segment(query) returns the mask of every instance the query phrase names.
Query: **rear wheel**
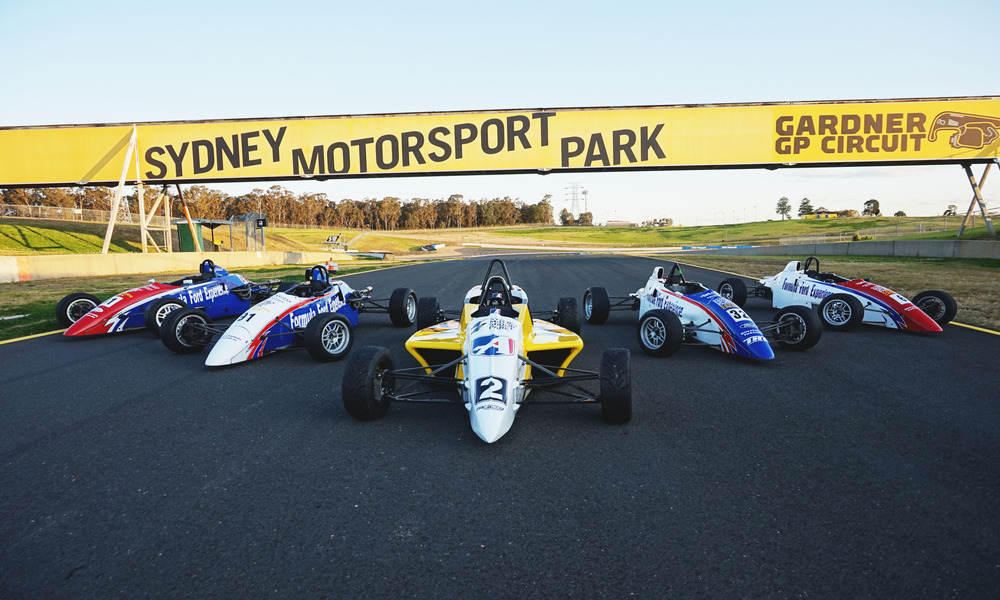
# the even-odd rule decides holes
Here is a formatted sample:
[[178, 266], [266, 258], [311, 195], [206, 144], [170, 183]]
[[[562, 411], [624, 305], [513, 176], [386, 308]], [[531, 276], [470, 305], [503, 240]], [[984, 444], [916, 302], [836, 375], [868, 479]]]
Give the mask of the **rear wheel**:
[[591, 287], [586, 290], [583, 297], [584, 315], [587, 322], [591, 324], [597, 325], [605, 323], [609, 315], [610, 309], [610, 300], [606, 289], [602, 287]]
[[825, 326], [833, 330], [852, 330], [862, 323], [864, 316], [864, 309], [861, 302], [855, 296], [847, 294], [832, 294], [824, 299], [819, 306], [819, 314]]
[[375, 420], [385, 415], [390, 405], [395, 383], [391, 375], [387, 375], [386, 371], [392, 370], [394, 365], [392, 357], [388, 349], [382, 347], [366, 346], [351, 354], [345, 365], [342, 383], [342, 399], [346, 412], [359, 420]]
[[747, 300], [747, 290], [745, 282], [738, 278], [726, 278], [719, 286], [717, 290], [720, 295], [730, 300], [742, 308]]
[[602, 417], [605, 422], [612, 423], [624, 423], [630, 421], [632, 414], [630, 354], [626, 348], [611, 348], [605, 350], [602, 354], [600, 377], [600, 395], [598, 399], [601, 404]]
[[650, 355], [661, 356], [668, 356], [676, 352], [681, 346], [684, 336], [684, 328], [676, 314], [660, 309], [653, 309], [641, 316], [637, 328], [637, 336], [643, 351]]
[[562, 297], [557, 304], [557, 309], [559, 321], [559, 325], [578, 335], [580, 332], [580, 323], [578, 306], [576, 298], [570, 297]]
[[335, 313], [323, 313], [310, 320], [304, 331], [304, 343], [309, 354], [318, 360], [326, 362], [342, 359], [349, 352], [353, 342], [353, 331], [350, 322], [342, 315]]
[[816, 345], [822, 336], [822, 323], [816, 312], [809, 308], [802, 306], [789, 306], [777, 312], [774, 319], [775, 324], [773, 337], [778, 344], [784, 348], [797, 351], [804, 351]]
[[440, 314], [440, 307], [439, 303], [435, 297], [420, 297], [417, 303], [417, 328], [422, 329], [433, 326], [440, 322], [439, 316]]
[[56, 310], [56, 316], [59, 323], [64, 327], [68, 327], [74, 323], [91, 310], [100, 304], [100, 300], [95, 296], [85, 293], [75, 293], [65, 296], [58, 304]]
[[940, 325], [944, 325], [950, 322], [955, 316], [957, 312], [957, 303], [951, 295], [945, 292], [937, 290], [929, 290], [917, 294], [913, 299], [913, 303]]
[[390, 298], [389, 305], [389, 313], [392, 323], [397, 327], [407, 327], [411, 326], [416, 322], [417, 310], [417, 296], [410, 288], [397, 288], [393, 292]]
[[210, 328], [211, 320], [203, 310], [185, 307], [170, 312], [166, 315], [160, 328], [160, 334], [161, 340], [165, 346], [174, 352], [183, 354], [199, 352], [211, 342], [212, 332]]
[[144, 323], [146, 328], [155, 335], [160, 336], [160, 328], [166, 316], [173, 311], [188, 306], [185, 302], [176, 298], [159, 298], [148, 305], [144, 312]]

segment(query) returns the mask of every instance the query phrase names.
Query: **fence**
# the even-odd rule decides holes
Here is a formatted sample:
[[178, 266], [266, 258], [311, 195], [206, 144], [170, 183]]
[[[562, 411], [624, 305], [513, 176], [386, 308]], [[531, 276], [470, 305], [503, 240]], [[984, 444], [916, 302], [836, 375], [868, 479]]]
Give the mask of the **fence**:
[[[74, 221], [108, 223], [111, 211], [88, 209], [81, 209], [70, 207], [59, 207], [20, 205], [0, 204], [0, 215], [7, 217], [14, 217]], [[163, 228], [164, 220], [162, 216], [154, 215], [150, 221], [149, 227]], [[139, 214], [132, 214], [129, 219], [120, 219], [116, 222], [122, 222], [139, 224]]]
[[[889, 239], [901, 236], [935, 232], [957, 231], [965, 215], [941, 217], [905, 221], [900, 223], [858, 230], [852, 229], [820, 235], [796, 236], [779, 237], [779, 245], [811, 244], [820, 243], [847, 242], [861, 240], [870, 240]], [[977, 216], [973, 214], [970, 226], [975, 227], [977, 222]], [[983, 218], [979, 215], [978, 221], [981, 226]]]

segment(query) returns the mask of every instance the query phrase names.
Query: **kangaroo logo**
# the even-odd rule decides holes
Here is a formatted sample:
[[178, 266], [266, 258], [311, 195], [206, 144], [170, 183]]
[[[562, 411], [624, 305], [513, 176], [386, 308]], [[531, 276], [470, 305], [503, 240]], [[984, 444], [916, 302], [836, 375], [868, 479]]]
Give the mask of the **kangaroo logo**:
[[956, 131], [950, 138], [950, 145], [956, 149], [981, 149], [997, 140], [1000, 136], [997, 129], [1000, 125], [1000, 118], [963, 113], [947, 112], [942, 112], [935, 117], [934, 122], [928, 134], [928, 141], [936, 141], [938, 131]]

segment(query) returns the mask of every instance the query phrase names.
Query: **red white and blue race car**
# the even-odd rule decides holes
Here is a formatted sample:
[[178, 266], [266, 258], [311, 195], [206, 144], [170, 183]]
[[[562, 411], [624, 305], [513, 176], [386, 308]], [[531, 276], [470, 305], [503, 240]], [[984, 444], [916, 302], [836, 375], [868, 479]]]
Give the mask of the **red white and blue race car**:
[[761, 279], [756, 286], [748, 291], [744, 282], [738, 278], [725, 279], [718, 289], [720, 294], [743, 306], [748, 296], [769, 299], [775, 308], [796, 306], [817, 307], [824, 326], [836, 330], [850, 330], [863, 323], [897, 329], [921, 332], [942, 332], [941, 326], [951, 321], [957, 312], [957, 302], [944, 291], [932, 290], [918, 293], [912, 301], [888, 288], [873, 283], [868, 279], [850, 279], [819, 270], [819, 260], [815, 257], [808, 257], [804, 265], [797, 261], [790, 261], [784, 270], [773, 276]]
[[336, 360], [346, 355], [354, 343], [353, 327], [357, 325], [362, 312], [388, 313], [393, 324], [398, 327], [412, 326], [416, 321], [417, 297], [409, 288], [397, 288], [388, 300], [373, 300], [370, 295], [372, 287], [356, 290], [340, 279], [331, 281], [325, 266], [317, 265], [306, 270], [306, 280], [300, 283], [284, 282], [276, 293], [257, 304], [230, 324], [216, 324], [205, 311], [192, 308], [180, 309], [167, 316], [161, 328], [161, 339], [165, 346], [177, 353], [197, 353], [217, 339], [205, 362], [206, 366], [222, 366], [243, 362], [294, 346], [302, 344], [315, 359], [326, 361]]
[[146, 285], [123, 292], [102, 302], [92, 294], [78, 293], [67, 295], [57, 305], [56, 314], [58, 321], [67, 328], [63, 335], [73, 337], [106, 334], [145, 328], [158, 335], [160, 326], [168, 313], [179, 308], [188, 307], [196, 308], [213, 318], [239, 315], [256, 303], [271, 295], [280, 280], [253, 283], [241, 275], [234, 274], [206, 259], [201, 264], [198, 273], [170, 283], [158, 283], [152, 280]]
[[634, 310], [640, 312], [636, 335], [643, 351], [651, 355], [667, 356], [676, 352], [682, 344], [709, 346], [725, 353], [754, 359], [767, 360], [774, 358], [771, 340], [785, 348], [801, 351], [812, 347], [820, 340], [822, 329], [815, 311], [803, 307], [791, 306], [778, 312], [771, 323], [757, 323], [733, 301], [699, 283], [686, 281], [679, 266], [675, 262], [667, 275], [662, 267], [656, 267], [644, 287], [627, 296], [611, 297], [603, 287], [588, 287], [583, 298], [585, 320], [594, 325], [605, 323], [611, 310]]

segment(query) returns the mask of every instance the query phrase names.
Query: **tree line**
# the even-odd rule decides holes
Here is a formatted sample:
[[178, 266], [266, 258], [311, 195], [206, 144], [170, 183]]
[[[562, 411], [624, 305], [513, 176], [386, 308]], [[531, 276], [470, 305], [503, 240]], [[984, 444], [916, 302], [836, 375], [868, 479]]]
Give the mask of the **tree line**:
[[[801, 217], [808, 214], [829, 212], [835, 214], [839, 217], [859, 217], [859, 211], [852, 209], [835, 211], [831, 211], [822, 206], [814, 209], [809, 198], [804, 198], [800, 201], [797, 215]], [[787, 197], [781, 197], [777, 203], [775, 212], [781, 216], [783, 221], [787, 218], [791, 218], [792, 205]], [[864, 209], [861, 211], [860, 216], [880, 216], [881, 214], [878, 200], [874, 199], [870, 199], [864, 203]], [[899, 211], [893, 216], [906, 216]]]
[[[525, 224], [552, 224], [554, 220], [550, 194], [537, 203], [530, 204], [508, 197], [467, 201], [458, 193], [443, 199], [414, 198], [407, 200], [391, 197], [359, 200], [345, 199], [335, 202], [322, 193], [308, 193], [296, 194], [276, 184], [266, 190], [256, 189], [246, 194], [235, 196], [197, 184], [183, 190], [183, 199], [194, 219], [225, 220], [255, 212], [267, 215], [272, 225], [295, 225], [320, 228], [341, 226], [346, 228], [380, 230], [449, 228]], [[0, 204], [64, 207], [110, 211], [115, 189], [106, 187], [79, 187], [75, 188], [14, 188], [0, 189]], [[134, 187], [132, 193], [122, 198], [129, 203], [129, 211], [138, 215], [137, 191]], [[144, 190], [145, 204], [148, 210], [159, 191], [151, 186]], [[171, 215], [180, 215], [180, 206], [171, 207]]]

